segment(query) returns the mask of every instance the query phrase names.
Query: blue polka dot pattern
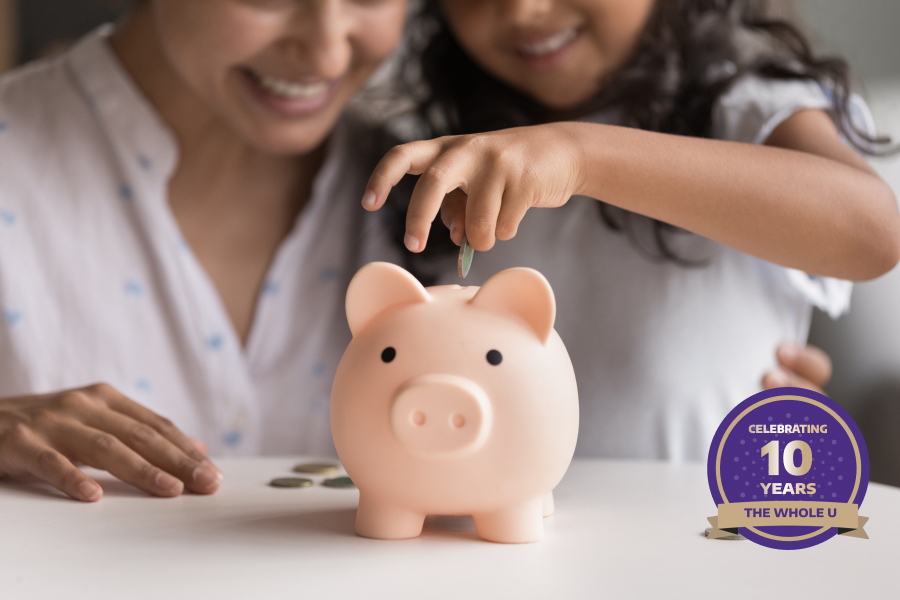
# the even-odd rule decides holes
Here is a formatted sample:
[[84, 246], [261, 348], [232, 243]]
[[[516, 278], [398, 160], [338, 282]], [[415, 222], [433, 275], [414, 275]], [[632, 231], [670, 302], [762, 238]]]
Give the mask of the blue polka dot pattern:
[[21, 311], [12, 309], [3, 309], [3, 319], [8, 325], [13, 326], [17, 325], [22, 320], [23, 316]]
[[220, 350], [224, 344], [224, 339], [222, 335], [218, 333], [215, 333], [206, 338], [205, 343], [206, 347], [211, 350], [216, 351]]
[[6, 122], [2, 121], [0, 121], [0, 133], [3, 133], [7, 131], [8, 129], [8, 125]]
[[150, 171], [152, 168], [152, 161], [146, 156], [142, 154], [137, 156], [137, 161], [140, 167], [145, 171]]
[[329, 282], [337, 280], [340, 275], [340, 270], [336, 267], [330, 267], [323, 269], [320, 275], [320, 279], [325, 282]]
[[144, 288], [138, 281], [127, 281], [124, 287], [124, 291], [126, 295], [139, 297], [144, 295]]
[[226, 446], [231, 447], [235, 447], [241, 444], [243, 440], [243, 432], [235, 430], [224, 434], [222, 439]]
[[0, 219], [4, 224], [8, 226], [12, 226], [16, 224], [17, 219], [17, 215], [13, 212], [5, 210], [0, 210]]
[[273, 296], [277, 295], [280, 291], [280, 285], [277, 281], [271, 280], [267, 280], [264, 285], [263, 290], [264, 295], [269, 296]]
[[135, 387], [137, 391], [144, 393], [152, 393], [152, 385], [147, 379], [143, 378], [139, 378], [135, 383]]
[[123, 184], [119, 189], [119, 195], [122, 200], [130, 202], [134, 200], [134, 196], [133, 189], [128, 184]]

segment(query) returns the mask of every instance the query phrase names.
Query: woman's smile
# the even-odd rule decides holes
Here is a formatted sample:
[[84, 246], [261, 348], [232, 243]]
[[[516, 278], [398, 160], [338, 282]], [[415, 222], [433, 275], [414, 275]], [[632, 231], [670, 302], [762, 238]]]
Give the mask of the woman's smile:
[[239, 70], [246, 88], [255, 100], [277, 115], [287, 118], [303, 117], [317, 112], [330, 104], [340, 86], [342, 79], [314, 79], [301, 81], [264, 74], [248, 68]]

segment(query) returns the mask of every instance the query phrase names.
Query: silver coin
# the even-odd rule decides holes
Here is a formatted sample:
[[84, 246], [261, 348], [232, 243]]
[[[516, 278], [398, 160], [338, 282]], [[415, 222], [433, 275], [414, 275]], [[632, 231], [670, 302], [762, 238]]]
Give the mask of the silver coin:
[[339, 472], [340, 470], [338, 465], [330, 463], [302, 463], [294, 466], [293, 471], [298, 473], [313, 474], [330, 474]]
[[356, 486], [349, 477], [343, 476], [341, 477], [331, 478], [323, 481], [322, 484], [327, 487], [340, 488], [351, 488]]
[[309, 479], [290, 477], [283, 477], [281, 478], [276, 478], [271, 480], [269, 484], [270, 486], [278, 488], [301, 488], [313, 486], [313, 481]]
[[474, 249], [468, 244], [467, 237], [463, 233], [462, 243], [460, 247], [458, 262], [458, 276], [461, 278], [465, 278], [468, 274], [471, 267], [474, 255]]

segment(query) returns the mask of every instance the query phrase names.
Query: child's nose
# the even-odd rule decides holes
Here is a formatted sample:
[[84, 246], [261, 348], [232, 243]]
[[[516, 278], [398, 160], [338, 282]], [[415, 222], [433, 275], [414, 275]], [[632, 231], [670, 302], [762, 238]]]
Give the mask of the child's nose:
[[553, 7], [554, 0], [506, 0], [504, 8], [507, 18], [516, 23], [523, 24], [532, 24], [538, 19], [550, 13]]

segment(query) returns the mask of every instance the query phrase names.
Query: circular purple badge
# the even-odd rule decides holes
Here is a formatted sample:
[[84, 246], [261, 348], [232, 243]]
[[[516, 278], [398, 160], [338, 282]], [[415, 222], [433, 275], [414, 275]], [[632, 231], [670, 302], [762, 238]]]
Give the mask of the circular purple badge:
[[866, 446], [859, 429], [844, 409], [823, 394], [801, 388], [779, 388], [756, 394], [735, 407], [720, 425], [710, 447], [707, 468], [710, 491], [719, 510], [717, 517], [710, 518], [713, 528], [710, 538], [738, 534], [764, 546], [780, 549], [800, 549], [817, 545], [839, 534], [866, 537], [863, 526], [867, 518], [857, 515], [868, 485], [869, 464]]

